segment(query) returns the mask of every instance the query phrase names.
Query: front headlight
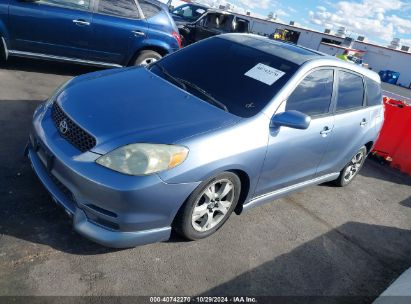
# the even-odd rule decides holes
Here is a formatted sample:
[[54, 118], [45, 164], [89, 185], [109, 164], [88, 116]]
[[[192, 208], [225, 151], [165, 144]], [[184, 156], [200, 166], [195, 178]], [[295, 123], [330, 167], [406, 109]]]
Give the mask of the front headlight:
[[74, 78], [71, 78], [71, 79], [67, 81], [61, 85], [57, 88], [46, 102], [46, 107], [47, 107], [51, 106], [58, 97], [63, 91], [70, 83]]
[[130, 144], [117, 149], [97, 159], [96, 162], [105, 167], [121, 173], [132, 175], [148, 175], [173, 168], [184, 162], [188, 155], [189, 150], [186, 147], [174, 145], [154, 144], [142, 144]]

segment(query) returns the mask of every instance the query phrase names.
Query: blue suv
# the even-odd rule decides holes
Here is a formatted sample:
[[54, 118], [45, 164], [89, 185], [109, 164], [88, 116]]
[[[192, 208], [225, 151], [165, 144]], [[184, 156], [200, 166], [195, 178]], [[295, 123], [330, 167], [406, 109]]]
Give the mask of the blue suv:
[[153, 0], [37, 0], [0, 0], [0, 59], [6, 59], [10, 56], [28, 57], [80, 63], [101, 66], [115, 67], [133, 65], [146, 65], [159, 59], [164, 56], [177, 50], [182, 46], [178, 30], [165, 5]]

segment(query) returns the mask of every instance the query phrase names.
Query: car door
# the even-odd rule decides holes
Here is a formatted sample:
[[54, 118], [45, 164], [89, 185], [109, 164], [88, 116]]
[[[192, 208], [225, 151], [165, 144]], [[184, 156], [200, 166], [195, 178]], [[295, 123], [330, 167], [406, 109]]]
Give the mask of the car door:
[[199, 41], [216, 35], [220, 33], [221, 21], [222, 14], [216, 13], [209, 13], [203, 18], [197, 24], [194, 35], [194, 39], [195, 41]]
[[326, 155], [318, 169], [318, 174], [331, 173], [340, 171], [357, 152], [362, 145], [366, 144], [365, 137], [369, 127], [372, 125], [371, 111], [366, 106], [366, 102], [364, 86], [364, 81], [362, 75], [356, 73], [348, 70], [339, 69], [337, 77], [336, 103], [334, 106], [334, 111], [335, 121], [332, 140]]
[[11, 51], [38, 53], [48, 55], [60, 56], [87, 59], [89, 54], [89, 42], [92, 35], [91, 29], [92, 19], [92, 14], [90, 10], [90, 0], [83, 0], [79, 1], [69, 0], [54, 0], [22, 1], [12, 0], [10, 3], [9, 12], [11, 44]]
[[277, 112], [296, 110], [310, 116], [312, 120], [307, 130], [301, 130], [284, 127], [279, 127], [271, 128], [268, 144], [266, 157], [257, 187], [255, 195], [258, 196], [288, 186], [315, 178], [316, 171], [326, 151], [333, 133], [334, 119], [331, 110], [332, 101], [334, 97], [333, 91], [334, 77], [334, 70], [331, 68], [322, 68], [309, 72], [293, 91]]
[[128, 64], [127, 60], [129, 59], [131, 50], [131, 45], [134, 45], [133, 49], [138, 49], [139, 47], [147, 37], [147, 33], [148, 29], [146, 20], [142, 16], [141, 11], [135, 0], [97, 0], [93, 16], [93, 32], [92, 47], [95, 52], [96, 60], [124, 65]]
[[240, 33], [249, 33], [249, 21], [241, 18], [235, 17], [232, 28], [231, 32]]

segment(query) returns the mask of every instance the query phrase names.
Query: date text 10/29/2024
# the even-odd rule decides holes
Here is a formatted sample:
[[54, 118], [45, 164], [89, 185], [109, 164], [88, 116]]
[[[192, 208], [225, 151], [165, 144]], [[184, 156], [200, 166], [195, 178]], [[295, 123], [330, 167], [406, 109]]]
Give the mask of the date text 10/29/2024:
[[194, 297], [150, 297], [150, 303], [258, 303], [257, 299], [253, 297], [241, 297], [243, 296], [236, 297], [215, 297], [199, 296]]

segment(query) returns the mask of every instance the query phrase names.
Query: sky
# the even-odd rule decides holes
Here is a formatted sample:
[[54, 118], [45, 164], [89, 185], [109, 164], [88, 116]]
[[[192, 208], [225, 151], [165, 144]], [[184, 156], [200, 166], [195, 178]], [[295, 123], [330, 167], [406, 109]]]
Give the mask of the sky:
[[[355, 1], [349, 0], [342, 1], [320, 0], [228, 0], [228, 2], [235, 5], [237, 11], [243, 13], [248, 10], [260, 17], [267, 17], [271, 11], [277, 16], [278, 20], [288, 23], [291, 19], [301, 26], [321, 31], [328, 28], [335, 32], [339, 27], [344, 26], [347, 30], [347, 36], [356, 38], [360, 35], [366, 37], [368, 41], [386, 45], [390, 44], [393, 38], [401, 38], [401, 44], [411, 46], [411, 0], [359, 0]], [[203, 2], [219, 2], [224, 4], [227, 0], [207, 0]]]

